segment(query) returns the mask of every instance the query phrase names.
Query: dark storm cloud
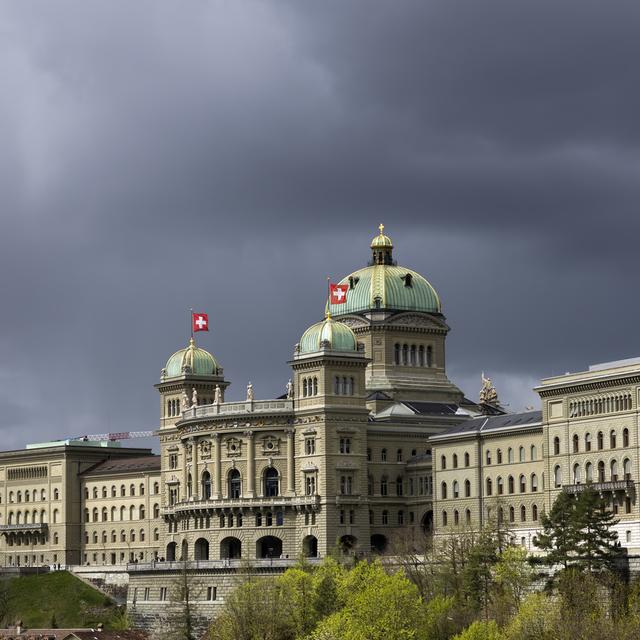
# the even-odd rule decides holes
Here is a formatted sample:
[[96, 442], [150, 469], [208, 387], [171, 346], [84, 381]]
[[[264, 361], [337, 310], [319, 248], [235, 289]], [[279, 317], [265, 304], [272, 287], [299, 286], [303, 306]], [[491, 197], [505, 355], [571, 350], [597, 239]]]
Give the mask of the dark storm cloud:
[[6, 447], [51, 436], [154, 427], [159, 406], [152, 387], [167, 356], [184, 343], [189, 306], [211, 311], [215, 331], [201, 341], [216, 353], [239, 398], [250, 378], [258, 396], [280, 394], [288, 376], [286, 361], [302, 330], [322, 313], [325, 275], [340, 276], [366, 263], [369, 240], [381, 220], [386, 223], [400, 262], [423, 272], [440, 292], [452, 331], [448, 344], [449, 373], [474, 396], [482, 368], [492, 375], [513, 409], [536, 401], [529, 391], [539, 377], [640, 352], [635, 336], [639, 177], [640, 93], [635, 71], [640, 54], [640, 7], [634, 2], [351, 2], [278, 2], [139, 3], [25, 2], [3, 5], [0, 14], [0, 182], [2, 195], [0, 250], [0, 377]]

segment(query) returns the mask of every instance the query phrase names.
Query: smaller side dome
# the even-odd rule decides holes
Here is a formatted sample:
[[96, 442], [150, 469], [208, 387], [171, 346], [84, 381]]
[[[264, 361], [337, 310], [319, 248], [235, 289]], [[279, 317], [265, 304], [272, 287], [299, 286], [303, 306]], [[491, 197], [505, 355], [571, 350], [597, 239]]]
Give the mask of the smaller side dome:
[[189, 346], [176, 352], [170, 357], [162, 374], [163, 379], [177, 377], [185, 375], [208, 376], [215, 376], [219, 375], [219, 369], [218, 364], [213, 355], [207, 351], [197, 347], [192, 337], [189, 342]]
[[305, 331], [300, 340], [299, 349], [300, 354], [316, 352], [325, 349], [336, 351], [351, 352], [358, 351], [358, 346], [355, 334], [346, 324], [334, 320], [329, 316], [324, 320], [314, 324]]

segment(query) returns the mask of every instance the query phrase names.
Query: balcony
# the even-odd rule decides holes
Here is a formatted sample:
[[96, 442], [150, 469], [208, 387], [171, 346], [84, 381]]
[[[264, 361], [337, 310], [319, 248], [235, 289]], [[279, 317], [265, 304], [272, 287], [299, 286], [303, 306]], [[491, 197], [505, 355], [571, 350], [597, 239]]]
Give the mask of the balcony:
[[632, 490], [635, 483], [631, 480], [616, 480], [614, 481], [579, 484], [563, 485], [563, 490], [568, 493], [575, 494], [583, 492], [589, 487], [595, 491], [600, 493], [609, 492], [624, 491], [629, 494]]
[[242, 414], [282, 414], [293, 413], [293, 399], [283, 399], [281, 400], [264, 400], [232, 402], [217, 404], [204, 405], [193, 407], [182, 412], [181, 420], [177, 423], [179, 424], [184, 421], [200, 418], [222, 416], [230, 416]]
[[163, 515], [175, 515], [181, 513], [197, 511], [211, 511], [231, 509], [265, 509], [274, 510], [280, 508], [317, 507], [320, 503], [320, 495], [310, 496], [283, 496], [230, 499], [228, 498], [204, 500], [195, 500], [179, 502], [171, 506], [164, 507], [162, 511]]
[[0, 534], [17, 533], [45, 533], [48, 527], [47, 523], [32, 523], [28, 524], [20, 524], [0, 525]]

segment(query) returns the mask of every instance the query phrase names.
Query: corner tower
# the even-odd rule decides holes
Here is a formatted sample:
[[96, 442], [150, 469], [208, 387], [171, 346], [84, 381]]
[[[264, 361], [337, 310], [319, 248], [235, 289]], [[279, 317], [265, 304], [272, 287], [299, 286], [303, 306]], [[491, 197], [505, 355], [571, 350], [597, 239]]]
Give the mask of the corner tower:
[[162, 429], [174, 427], [175, 423], [180, 419], [183, 409], [190, 408], [194, 404], [213, 404], [216, 400], [216, 387], [218, 387], [219, 402], [224, 402], [224, 393], [230, 383], [224, 380], [223, 371], [212, 354], [205, 350], [197, 347], [194, 339], [190, 338], [188, 346], [175, 352], [169, 359], [161, 372], [160, 383], [155, 385], [161, 395], [160, 428]]
[[328, 309], [331, 315], [351, 328], [364, 347], [366, 355], [370, 360], [366, 376], [366, 387], [371, 401], [377, 404], [389, 401], [444, 402], [458, 403], [464, 395], [446, 376], [445, 363], [445, 342], [449, 329], [442, 311], [441, 301], [435, 289], [422, 275], [411, 269], [398, 265], [393, 257], [393, 242], [384, 232], [384, 226], [380, 224], [380, 232], [371, 242], [372, 259], [367, 266], [344, 277], [339, 283], [348, 285], [347, 302], [339, 305], [329, 304]]

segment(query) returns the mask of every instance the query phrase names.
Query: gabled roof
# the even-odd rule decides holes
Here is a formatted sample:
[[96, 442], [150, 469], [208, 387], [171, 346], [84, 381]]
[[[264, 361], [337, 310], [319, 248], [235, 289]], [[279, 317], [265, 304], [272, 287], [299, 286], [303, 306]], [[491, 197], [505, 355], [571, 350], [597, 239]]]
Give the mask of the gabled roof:
[[530, 411], [522, 413], [491, 416], [485, 416], [465, 421], [438, 434], [430, 437], [430, 440], [441, 440], [453, 437], [469, 435], [478, 435], [490, 432], [496, 432], [504, 430], [524, 429], [537, 426], [541, 426], [542, 415], [541, 411]]

